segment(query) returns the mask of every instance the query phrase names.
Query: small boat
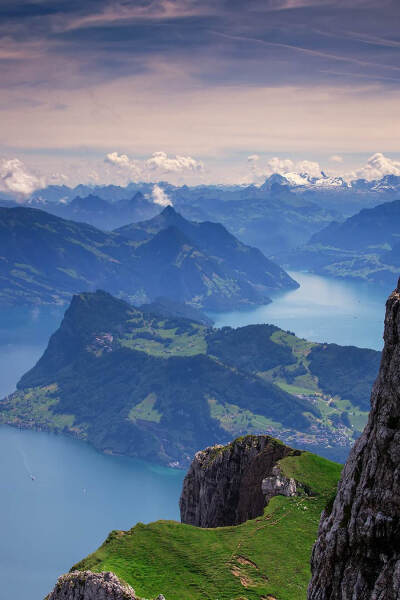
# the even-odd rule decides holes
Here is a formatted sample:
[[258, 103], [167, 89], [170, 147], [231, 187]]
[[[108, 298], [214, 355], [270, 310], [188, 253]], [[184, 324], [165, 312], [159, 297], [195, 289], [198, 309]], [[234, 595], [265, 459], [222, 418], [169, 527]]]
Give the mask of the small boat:
[[34, 475], [30, 475], [31, 480], [34, 481], [36, 480], [36, 477]]

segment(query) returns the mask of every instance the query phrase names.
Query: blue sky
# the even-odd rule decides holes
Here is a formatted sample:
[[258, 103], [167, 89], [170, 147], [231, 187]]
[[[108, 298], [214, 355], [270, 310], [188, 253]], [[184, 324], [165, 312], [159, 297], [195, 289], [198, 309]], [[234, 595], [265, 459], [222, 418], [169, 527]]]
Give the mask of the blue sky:
[[[200, 0], [128, 0], [117, 2], [106, 0], [2, 0], [0, 8], [0, 156], [2, 160], [21, 160], [31, 172], [49, 179], [109, 180], [134, 177], [136, 167], [143, 177], [170, 175], [172, 179], [191, 182], [244, 180], [253, 173], [246, 158], [257, 153], [260, 165], [276, 156], [294, 161], [317, 161], [332, 173], [359, 168], [373, 153], [382, 152], [390, 159], [399, 160], [400, 40], [399, 26], [400, 2], [391, 0]], [[122, 160], [103, 162], [107, 154], [128, 157]], [[154, 152], [167, 154], [167, 159], [151, 160]], [[177, 155], [188, 160], [170, 163]]]

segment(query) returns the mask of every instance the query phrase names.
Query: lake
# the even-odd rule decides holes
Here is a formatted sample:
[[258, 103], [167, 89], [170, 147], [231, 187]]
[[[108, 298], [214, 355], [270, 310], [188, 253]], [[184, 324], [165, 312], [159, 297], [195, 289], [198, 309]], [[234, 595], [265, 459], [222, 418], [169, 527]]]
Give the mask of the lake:
[[64, 437], [40, 432], [22, 431], [0, 425], [0, 454], [3, 458], [0, 468], [0, 563], [1, 597], [16, 600], [42, 600], [52, 588], [58, 575], [69, 570], [72, 565], [98, 547], [112, 529], [130, 529], [137, 521], [147, 522], [159, 519], [179, 519], [178, 501], [184, 473], [127, 458], [102, 455], [87, 444]]
[[[138, 521], [147, 522], [161, 518], [178, 519], [178, 502], [184, 473], [127, 458], [103, 455], [84, 443], [52, 434], [18, 430], [0, 426], [0, 511], [0, 579], [2, 583], [2, 597], [17, 600], [42, 600], [53, 586], [58, 575], [68, 570], [76, 562], [98, 547], [112, 529], [128, 529]], [[254, 323], [272, 323], [311, 340], [333, 342], [380, 349], [382, 345], [385, 294], [373, 292], [362, 286], [340, 282], [308, 274], [291, 273], [300, 284], [300, 288], [275, 298], [273, 303], [253, 310], [213, 315], [217, 326], [238, 326]], [[50, 335], [60, 324], [63, 310], [47, 309], [1, 311], [0, 319], [0, 398], [13, 391], [20, 376], [35, 363], [45, 349]]]
[[[87, 444], [65, 437], [47, 433], [13, 429], [5, 426], [0, 426], [0, 553], [1, 598], [17, 600], [42, 600], [51, 590], [58, 575], [69, 570], [72, 565], [98, 547], [112, 529], [130, 529], [137, 521], [148, 522], [160, 519], [179, 519], [178, 504], [184, 473], [128, 458], [100, 454]], [[45, 349], [50, 335], [58, 326], [62, 318], [63, 310], [22, 310], [2, 311], [0, 318], [0, 398], [13, 391], [20, 376], [35, 363]]]
[[214, 319], [216, 327], [230, 326], [235, 327], [258, 323], [269, 323], [294, 332], [298, 336], [313, 341], [335, 343], [342, 345], [353, 345], [381, 350], [383, 345], [382, 337], [385, 312], [385, 302], [390, 291], [374, 290], [365, 285], [331, 279], [310, 274], [290, 271], [291, 276], [300, 284], [300, 288], [275, 297], [271, 304], [244, 311], [235, 311], [224, 313], [207, 313]]

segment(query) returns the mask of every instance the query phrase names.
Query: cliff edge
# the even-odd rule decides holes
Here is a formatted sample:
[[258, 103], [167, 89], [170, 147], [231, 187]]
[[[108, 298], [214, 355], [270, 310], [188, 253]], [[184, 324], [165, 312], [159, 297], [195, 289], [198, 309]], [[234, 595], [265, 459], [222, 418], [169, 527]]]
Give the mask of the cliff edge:
[[75, 571], [60, 576], [52, 592], [47, 596], [45, 600], [138, 600], [133, 589], [129, 586], [120, 582], [120, 580], [112, 572], [95, 573], [88, 571]]
[[317, 542], [314, 547], [312, 557], [312, 577], [308, 592], [308, 600], [398, 600], [400, 595], [400, 282], [387, 301], [384, 336], [384, 347], [379, 373], [372, 391], [370, 416], [363, 433], [353, 448], [343, 471], [336, 497], [330, 510], [326, 509], [322, 515]]
[[294, 479], [285, 477], [279, 468], [278, 461], [290, 455], [301, 455], [300, 451], [294, 450], [277, 440], [266, 435], [250, 435], [237, 439], [225, 446], [217, 445], [196, 453], [195, 457], [184, 480], [180, 503], [181, 522], [207, 528], [240, 524], [261, 515], [270, 498], [278, 494], [292, 496], [297, 495], [297, 485]]

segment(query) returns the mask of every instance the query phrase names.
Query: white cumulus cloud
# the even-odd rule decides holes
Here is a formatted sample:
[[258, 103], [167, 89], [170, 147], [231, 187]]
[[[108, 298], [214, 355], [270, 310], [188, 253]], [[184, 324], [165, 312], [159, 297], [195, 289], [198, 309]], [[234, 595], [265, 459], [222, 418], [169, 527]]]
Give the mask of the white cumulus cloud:
[[258, 159], [256, 160], [252, 158], [255, 155], [251, 155], [248, 159], [253, 172], [257, 180], [261, 181], [274, 174], [279, 174], [288, 178], [292, 183], [300, 185], [307, 180], [307, 177], [316, 178], [321, 178], [321, 165], [317, 162], [307, 160], [295, 161], [286, 158], [274, 157], [263, 163]]
[[107, 154], [105, 158], [105, 162], [117, 168], [121, 171], [129, 171], [132, 178], [140, 178], [142, 171], [141, 167], [138, 162], [134, 160], [129, 158], [126, 154], [120, 154], [117, 152], [112, 152]]
[[129, 167], [131, 166], [131, 162], [129, 158], [126, 154], [119, 154], [116, 152], [111, 152], [113, 153], [108, 153], [106, 156], [105, 161], [111, 164], [122, 167]]
[[150, 158], [145, 161], [145, 166], [151, 170], [158, 170], [165, 173], [172, 172], [176, 173], [180, 172], [189, 171], [193, 172], [198, 171], [202, 171], [204, 167], [203, 163], [189, 156], [181, 156], [177, 155], [174, 157], [170, 157], [164, 152], [160, 151], [152, 154]]
[[151, 198], [152, 196], [153, 203], [164, 207], [173, 205], [172, 202], [166, 192], [157, 184], [153, 186]]
[[190, 156], [169, 156], [164, 151], [155, 152], [148, 158], [144, 160], [137, 160], [131, 159], [128, 155], [115, 152], [108, 153], [105, 158], [105, 162], [115, 167], [121, 172], [129, 173], [130, 177], [140, 181], [153, 180], [169, 174], [172, 175], [181, 175], [198, 173], [204, 171], [204, 166], [202, 162], [195, 159]]
[[30, 172], [21, 160], [15, 158], [13, 159], [4, 159], [0, 160], [0, 189], [16, 196], [17, 199], [31, 195], [36, 190], [45, 186], [46, 184], [45, 179]]
[[367, 160], [367, 164], [354, 173], [354, 177], [369, 180], [369, 181], [382, 178], [383, 176], [392, 174], [400, 176], [400, 162], [391, 159], [380, 153], [376, 153]]

